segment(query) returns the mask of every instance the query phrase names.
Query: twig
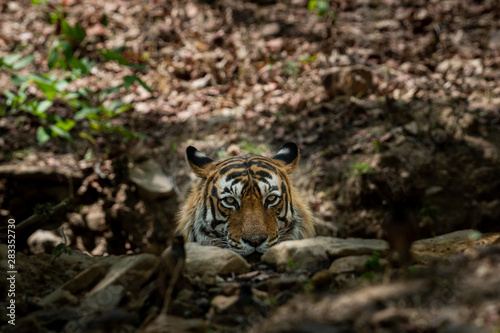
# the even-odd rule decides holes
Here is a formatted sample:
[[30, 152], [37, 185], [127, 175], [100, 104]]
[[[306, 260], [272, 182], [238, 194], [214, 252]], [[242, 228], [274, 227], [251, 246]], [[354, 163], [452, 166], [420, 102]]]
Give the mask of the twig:
[[184, 263], [183, 260], [178, 260], [173, 272], [172, 277], [170, 280], [168, 288], [165, 295], [163, 309], [162, 307], [161, 314], [165, 315], [167, 314], [172, 295], [174, 287], [178, 280], [181, 274], [180, 274]]
[[60, 256], [66, 250], [67, 246], [68, 243], [66, 234], [65, 233], [65, 228], [64, 226], [60, 229], [60, 233], [63, 238], [63, 242], [64, 246], [53, 256], [49, 263], [50, 264], [52, 264], [56, 258]]
[[29, 227], [42, 225], [45, 222], [49, 219], [49, 217], [61, 211], [68, 206], [68, 201], [65, 199], [56, 205], [52, 207], [53, 211], [51, 214], [38, 214], [36, 213], [32, 215], [23, 221], [19, 223], [16, 227], [17, 230], [20, 230], [25, 229]]

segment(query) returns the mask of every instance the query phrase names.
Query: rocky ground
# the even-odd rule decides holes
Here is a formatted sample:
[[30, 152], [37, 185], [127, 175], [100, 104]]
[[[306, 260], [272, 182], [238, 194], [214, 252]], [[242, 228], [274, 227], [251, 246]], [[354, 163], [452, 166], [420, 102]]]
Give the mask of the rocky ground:
[[[160, 269], [171, 248], [160, 257], [147, 253], [124, 256], [89, 256], [76, 251], [55, 257], [49, 254], [26, 255], [19, 253], [16, 260], [17, 274], [16, 326], [3, 326], [4, 332], [180, 332], [232, 332], [236, 331], [269, 332], [496, 332], [500, 324], [500, 278], [500, 233], [481, 235], [472, 230], [465, 230], [417, 241], [412, 245], [413, 266], [395, 269], [391, 260], [389, 245], [386, 241], [373, 239], [319, 237], [305, 240], [284, 242], [272, 248], [258, 261], [250, 263], [230, 250], [186, 243], [186, 259], [182, 277], [175, 283], [162, 290], [165, 279]], [[7, 245], [2, 245], [2, 263], [6, 262]]]
[[[498, 253], [500, 173], [500, 8], [496, 1], [469, 2], [461, 1], [331, 1], [327, 16], [315, 15], [303, 0], [275, 1], [53, 1], [36, 6], [27, 0], [0, 2], [0, 57], [11, 54], [34, 55], [34, 61], [19, 72], [0, 70], [0, 90], [17, 91], [11, 80], [12, 74], [47, 73], [49, 50], [62, 30], [49, 19], [62, 14], [72, 26], [78, 21], [87, 34], [83, 42], [75, 46], [77, 55], [97, 62], [89, 75], [70, 82], [69, 93], [86, 86], [101, 91], [120, 84], [127, 75], [138, 75], [152, 90], [152, 94], [139, 84], [109, 94], [109, 100], [123, 100], [133, 108], [109, 120], [112, 129], [124, 126], [142, 136], [126, 140], [120, 131], [95, 130], [86, 119], [76, 121], [71, 142], [57, 136], [40, 146], [36, 142], [37, 128], [47, 121], [29, 112], [14, 111], [7, 104], [7, 95], [0, 98], [0, 216], [16, 220], [18, 323], [27, 331], [121, 330], [116, 323], [124, 321], [129, 330], [160, 331], [160, 327], [185, 330], [307, 332], [335, 331], [342, 332], [497, 332], [500, 328]], [[321, 238], [282, 248], [253, 263], [226, 253], [217, 268], [195, 258], [204, 252], [189, 244], [184, 286], [179, 286], [166, 313], [156, 291], [158, 257], [170, 242], [175, 213], [194, 178], [182, 160], [185, 147], [191, 144], [215, 159], [247, 152], [272, 155], [282, 143], [295, 140], [301, 148], [302, 160], [293, 180], [314, 210]], [[127, 62], [143, 65], [144, 69], [103, 61], [102, 48], [118, 49]], [[388, 248], [403, 251], [413, 242], [411, 268], [399, 268]], [[75, 107], [57, 98], [47, 114], [72, 119]], [[33, 84], [26, 89], [30, 98], [40, 98], [41, 91]], [[2, 268], [6, 263], [6, 248], [2, 248]], [[0, 225], [2, 235], [7, 233], [5, 224]]]

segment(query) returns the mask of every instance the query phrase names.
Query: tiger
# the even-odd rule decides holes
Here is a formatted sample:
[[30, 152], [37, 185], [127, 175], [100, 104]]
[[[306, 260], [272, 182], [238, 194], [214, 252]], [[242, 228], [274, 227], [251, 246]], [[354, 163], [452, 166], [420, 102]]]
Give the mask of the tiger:
[[176, 232], [185, 236], [187, 241], [227, 248], [245, 257], [264, 254], [271, 247], [285, 240], [294, 240], [313, 237], [315, 233], [315, 224], [311, 211], [292, 185], [288, 176], [295, 170], [299, 160], [299, 149], [295, 143], [290, 142], [283, 145], [273, 158], [250, 154], [231, 157], [217, 162], [206, 156], [192, 146], [187, 147], [185, 155], [187, 162], [191, 169], [201, 180], [193, 187], [178, 215]]

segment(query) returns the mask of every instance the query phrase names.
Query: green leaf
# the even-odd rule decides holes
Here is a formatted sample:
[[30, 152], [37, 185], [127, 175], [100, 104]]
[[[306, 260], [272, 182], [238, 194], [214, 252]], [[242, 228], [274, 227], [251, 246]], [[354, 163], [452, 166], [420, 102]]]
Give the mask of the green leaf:
[[74, 127], [76, 123], [74, 120], [70, 119], [65, 119], [60, 121], [55, 124], [56, 127], [61, 129], [64, 131], [68, 132]]
[[116, 61], [120, 64], [124, 65], [127, 64], [127, 60], [120, 54], [114, 51], [107, 49], [101, 49], [99, 51], [106, 61]]
[[29, 56], [24, 58], [14, 64], [13, 63], [12, 69], [14, 70], [18, 70], [26, 66], [32, 62], [32, 61], [36, 58], [32, 55]]
[[115, 101], [114, 101], [109, 104], [108, 109], [112, 110], [113, 111], [117, 109], [119, 107], [127, 103], [124, 102], [119, 100]]
[[12, 54], [2, 59], [2, 63], [10, 67], [11, 66], [21, 58], [23, 56], [20, 54]]
[[85, 107], [75, 113], [74, 118], [75, 120], [79, 120], [85, 118], [86, 118], [90, 115], [91, 115], [95, 114], [99, 112], [99, 108], [93, 107]]
[[113, 101], [107, 108], [112, 111], [112, 115], [109, 115], [114, 117], [118, 115], [131, 109], [132, 106], [122, 101]]
[[58, 60], [59, 60], [60, 56], [59, 52], [57, 47], [54, 47], [50, 49], [49, 54], [47, 60], [47, 64], [49, 68], [49, 69], [53, 69]]
[[24, 83], [28, 81], [31, 77], [30, 75], [13, 75], [11, 78], [12, 83], [16, 86], [19, 86]]
[[315, 0], [309, 0], [308, 5], [308, 10], [310, 11], [314, 11], [317, 5], [317, 1]]
[[70, 141], [72, 140], [71, 136], [70, 136], [69, 132], [59, 127], [54, 125], [50, 125], [49, 127], [52, 131], [52, 134], [55, 135], [62, 137]]
[[43, 100], [45, 101], [40, 102], [37, 107], [37, 111], [40, 113], [44, 113], [52, 106], [53, 102], [48, 100]]
[[108, 18], [106, 14], [103, 14], [101, 18], [101, 24], [106, 27], [108, 26], [109, 22]]
[[38, 128], [36, 134], [37, 141], [39, 145], [42, 145], [50, 139], [50, 136], [47, 129], [41, 126], [39, 127]]
[[136, 69], [141, 70], [148, 70], [148, 66], [146, 66], [139, 64], [129, 64], [131, 63], [125, 65], [125, 66]]
[[317, 6], [318, 14], [321, 16], [325, 16], [330, 6], [328, 2], [326, 1], [319, 1], [317, 2]]
[[66, 245], [65, 243], [60, 243], [54, 248], [53, 249], [51, 254], [53, 255], [56, 255], [64, 249]]
[[73, 45], [68, 41], [61, 41], [59, 45], [60, 45], [61, 49], [66, 60], [67, 61], [69, 61], [71, 59], [72, 59], [74, 52]]
[[61, 26], [63, 33], [68, 39], [80, 42], [84, 40], [86, 35], [85, 31], [80, 24], [80, 23], [77, 22], [74, 27], [70, 26], [68, 22], [64, 19], [62, 19], [61, 22]]
[[88, 98], [89, 94], [89, 89], [87, 88], [79, 88], [77, 91], [78, 94], [83, 97]]
[[35, 81], [35, 83], [37, 86], [44, 94], [48, 100], [53, 100], [57, 95], [58, 91], [53, 84], [49, 84], [39, 81]]
[[39, 82], [49, 84], [54, 84], [56, 81], [54, 76], [45, 75], [41, 74], [30, 74], [28, 75], [28, 79], [29, 79], [36, 83], [37, 82]]
[[12, 100], [16, 98], [17, 96], [17, 95], [8, 90], [4, 90], [3, 92], [5, 96], [6, 96], [8, 100]]
[[117, 92], [123, 87], [124, 87], [124, 84], [121, 84], [115, 87], [104, 90], [103, 90], [100, 95], [102, 99], [103, 95], [104, 96]]
[[61, 22], [61, 26], [63, 33], [68, 39], [73, 40], [79, 42], [83, 41], [86, 36], [85, 30], [83, 29], [79, 23], [76, 23], [74, 27], [71, 27], [68, 22], [64, 19], [62, 19]]
[[65, 19], [61, 19], [61, 27], [63, 32], [66, 37], [71, 38], [72, 38], [71, 36], [73, 32], [73, 29]]
[[138, 77], [136, 76], [125, 76], [124, 79], [124, 85], [127, 90], [133, 83], [137, 81], [142, 87], [152, 94], [153, 94], [153, 92], [151, 88], [143, 81]]
[[81, 63], [85, 66], [86, 69], [86, 73], [90, 73], [90, 71], [92, 68], [96, 63], [95, 61], [91, 61], [86, 57], [85, 57], [81, 59]]
[[72, 69], [73, 73], [78, 72], [78, 75], [76, 76], [84, 75], [88, 74], [87, 69], [84, 65], [80, 60], [75, 58], [72, 58], [69, 60], [69, 64]]
[[55, 82], [54, 86], [57, 91], [60, 92], [64, 91], [66, 89], [69, 84], [70, 83], [66, 80], [62, 80]]
[[75, 39], [80, 42], [81, 42], [84, 40], [86, 36], [86, 32], [85, 31], [79, 23], [77, 22], [75, 25], [75, 27], [73, 29], [75, 35]]
[[124, 86], [126, 89], [127, 90], [133, 85], [137, 78], [136, 76], [125, 76], [124, 79]]

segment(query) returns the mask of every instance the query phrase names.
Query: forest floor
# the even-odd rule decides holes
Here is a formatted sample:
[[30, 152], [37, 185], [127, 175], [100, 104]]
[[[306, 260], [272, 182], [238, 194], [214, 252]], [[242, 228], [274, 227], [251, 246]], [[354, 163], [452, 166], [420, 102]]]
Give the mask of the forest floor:
[[[384, 215], [397, 202], [416, 223], [418, 240], [459, 230], [474, 229], [484, 234], [500, 232], [500, 9], [497, 1], [331, 1], [325, 16], [308, 9], [308, 0], [199, 1], [53, 1], [37, 5], [24, 0], [0, 2], [0, 91], [11, 91], [0, 96], [0, 215], [6, 220], [13, 217], [18, 225], [16, 249], [28, 255], [47, 252], [63, 242], [73, 250], [98, 256], [162, 252], [170, 237], [175, 214], [194, 179], [184, 160], [184, 149], [191, 144], [215, 160], [241, 153], [254, 153], [272, 156], [284, 142], [295, 141], [301, 149], [301, 162], [292, 179], [315, 213], [318, 235], [335, 237], [386, 238], [383, 227]], [[170, 196], [146, 199], [128, 175], [133, 166], [148, 160], [157, 162], [173, 186]], [[371, 322], [380, 332], [444, 332], [445, 321], [419, 326], [399, 312]], [[500, 330], [498, 306], [489, 319], [478, 322], [477, 313], [462, 318], [465, 323]], [[27, 79], [24, 101], [15, 106], [20, 87], [12, 76], [53, 74], [54, 78]], [[451, 267], [477, 269], [488, 255], [478, 254]], [[15, 54], [34, 59], [21, 68], [12, 67], [6, 57]], [[96, 62], [87, 74], [68, 58]], [[385, 327], [385, 323], [404, 317], [411, 323], [403, 328]], [[465, 295], [454, 314], [458, 316], [471, 298]], [[346, 72], [328, 77], [334, 67], [344, 68]], [[466, 285], [480, 284], [484, 271]], [[368, 86], [358, 83], [368, 76], [374, 79]], [[85, 32], [83, 40], [75, 27], [77, 22]], [[59, 54], [60, 68], [54, 65], [54, 53]], [[303, 331], [323, 328], [305, 325]], [[459, 321], [450, 315], [449, 322]], [[3, 222], [0, 231], [6, 234]]]

